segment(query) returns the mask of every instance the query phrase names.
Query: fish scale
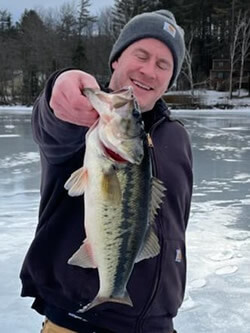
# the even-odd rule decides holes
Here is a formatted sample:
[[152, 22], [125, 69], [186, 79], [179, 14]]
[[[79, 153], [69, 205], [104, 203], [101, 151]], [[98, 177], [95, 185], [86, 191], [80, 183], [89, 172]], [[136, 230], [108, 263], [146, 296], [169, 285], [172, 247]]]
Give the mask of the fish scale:
[[[117, 216], [110, 213], [106, 219], [104, 215], [101, 224], [103, 227], [103, 237], [106, 248], [105, 259], [109, 261], [108, 265], [104, 264], [99, 266], [99, 273], [102, 281], [108, 281], [110, 293], [114, 296], [119, 295], [123, 292], [133, 267], [136, 256], [141, 246], [146, 229], [145, 220], [147, 220], [148, 212], [144, 208], [149, 200], [150, 172], [150, 167], [149, 156], [145, 153], [143, 162], [139, 165], [128, 164], [125, 168], [117, 171], [117, 175], [121, 185], [123, 195], [121, 205], [115, 209]], [[105, 255], [101, 249], [100, 256]], [[141, 221], [141, 223], [133, 223], [136, 221]], [[103, 289], [108, 289], [104, 284]], [[113, 256], [115, 252], [118, 256]], [[112, 210], [114, 214], [114, 206]], [[116, 221], [120, 221], [119, 225]], [[110, 251], [107, 251], [108, 246]], [[100, 293], [103, 291], [100, 288]]]

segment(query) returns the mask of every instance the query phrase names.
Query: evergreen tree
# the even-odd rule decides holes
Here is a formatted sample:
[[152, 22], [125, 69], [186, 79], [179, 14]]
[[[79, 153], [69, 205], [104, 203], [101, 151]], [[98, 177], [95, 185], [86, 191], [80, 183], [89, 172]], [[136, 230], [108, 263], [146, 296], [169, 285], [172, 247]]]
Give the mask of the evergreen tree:
[[119, 34], [124, 25], [133, 17], [138, 14], [149, 11], [150, 9], [150, 1], [142, 0], [115, 0], [113, 10], [112, 12], [113, 16], [113, 29], [114, 37], [116, 38]]
[[79, 40], [77, 44], [76, 48], [73, 53], [72, 58], [72, 62], [73, 66], [79, 69], [86, 70], [86, 65], [87, 59], [85, 54], [85, 50], [83, 41]]
[[88, 0], [80, 0], [78, 7], [77, 26], [77, 35], [76, 42], [72, 51], [72, 62], [74, 66], [78, 68], [83, 70], [87, 70], [88, 64], [87, 58], [85, 52], [85, 44], [87, 43], [87, 39], [92, 36], [90, 35], [89, 37], [89, 30], [88, 28], [96, 21], [96, 17], [90, 15], [90, 11], [89, 11], [88, 7], [90, 7], [90, 1]]
[[[13, 25], [11, 14], [7, 11], [0, 8], [0, 103], [16, 102], [9, 96], [22, 97], [22, 103], [32, 103], [44, 85], [45, 81], [53, 70], [74, 66], [92, 74], [104, 84], [110, 74], [107, 64], [112, 45], [124, 24], [135, 15], [143, 12], [164, 9], [172, 11], [179, 25], [184, 28], [186, 45], [192, 46], [189, 50], [189, 66], [192, 70], [192, 78], [194, 86], [208, 79], [213, 59], [225, 58], [229, 60], [232, 53], [231, 45], [234, 39], [237, 23], [237, 18], [240, 12], [248, 18], [250, 14], [249, 1], [241, 0], [226, 0], [219, 2], [212, 0], [159, 0], [155, 1], [143, 0], [114, 0], [114, 6], [99, 15], [98, 21], [89, 13], [90, 0], [78, 0], [78, 2], [72, 2], [65, 3], [57, 10], [44, 11], [42, 15], [36, 11], [25, 11], [19, 22]], [[188, 82], [182, 74], [179, 81], [182, 85]], [[239, 43], [243, 44], [241, 33], [239, 33]], [[20, 93], [20, 79], [22, 73], [22, 90]], [[248, 61], [250, 56], [246, 54], [243, 61]], [[239, 45], [237, 52], [243, 52]], [[235, 64], [234, 68], [238, 70], [239, 65]], [[237, 53], [235, 59], [239, 58]]]
[[41, 88], [39, 82], [42, 77], [42, 69], [45, 58], [44, 50], [46, 31], [45, 27], [41, 19], [34, 9], [29, 11], [25, 10], [24, 14], [22, 16], [20, 24], [18, 25], [19, 37], [20, 45], [19, 43], [20, 54], [21, 68], [23, 75], [22, 100], [23, 104], [28, 104], [32, 103], [39, 93]]
[[83, 34], [85, 29], [88, 27], [89, 23], [92, 23], [96, 21], [96, 17], [90, 15], [90, 12], [88, 8], [91, 6], [89, 5], [91, 5], [89, 0], [80, 0], [78, 14], [77, 25], [78, 35], [80, 38]]
[[12, 27], [12, 23], [11, 14], [6, 10], [0, 10], [0, 32], [1, 34], [5, 32], [10, 31]]
[[12, 97], [14, 94], [15, 88], [14, 83], [14, 79], [20, 64], [17, 49], [17, 32], [12, 22], [11, 14], [5, 10], [0, 10], [0, 104], [14, 102]]

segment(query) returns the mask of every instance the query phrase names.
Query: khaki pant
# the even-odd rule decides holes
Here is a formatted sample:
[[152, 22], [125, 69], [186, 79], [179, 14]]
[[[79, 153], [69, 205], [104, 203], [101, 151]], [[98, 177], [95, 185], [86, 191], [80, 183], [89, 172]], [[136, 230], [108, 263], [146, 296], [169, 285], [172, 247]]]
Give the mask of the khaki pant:
[[41, 333], [77, 333], [77, 332], [61, 327], [53, 323], [47, 319], [46, 319], [44, 323], [43, 324], [43, 329], [42, 327]]

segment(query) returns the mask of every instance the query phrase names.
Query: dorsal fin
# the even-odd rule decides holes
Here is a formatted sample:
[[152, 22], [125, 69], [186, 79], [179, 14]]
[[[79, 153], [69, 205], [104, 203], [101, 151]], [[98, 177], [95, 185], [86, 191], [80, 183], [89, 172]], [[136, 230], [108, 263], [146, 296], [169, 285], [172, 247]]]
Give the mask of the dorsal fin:
[[166, 188], [165, 187], [162, 181], [152, 176], [151, 200], [150, 204], [149, 217], [149, 223], [152, 224], [153, 224], [157, 211], [160, 207], [160, 205], [162, 202], [165, 195]]
[[159, 254], [160, 250], [160, 246], [158, 238], [154, 230], [153, 222], [154, 222], [157, 211], [160, 207], [162, 200], [165, 195], [164, 193], [166, 189], [162, 181], [152, 176], [151, 193], [151, 199], [149, 209], [149, 222], [147, 230], [145, 237], [144, 242], [141, 249], [136, 258], [136, 263], [142, 260], [151, 258]]

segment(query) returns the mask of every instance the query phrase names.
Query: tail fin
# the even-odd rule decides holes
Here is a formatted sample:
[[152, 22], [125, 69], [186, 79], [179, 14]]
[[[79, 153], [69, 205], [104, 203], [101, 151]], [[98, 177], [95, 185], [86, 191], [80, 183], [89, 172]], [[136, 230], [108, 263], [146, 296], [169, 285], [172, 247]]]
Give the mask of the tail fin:
[[89, 310], [94, 307], [107, 302], [110, 302], [124, 304], [133, 307], [133, 304], [129, 295], [127, 291], [126, 290], [123, 296], [115, 296], [111, 295], [110, 297], [102, 297], [98, 295], [94, 298], [94, 300], [86, 305], [82, 308], [77, 311], [79, 313], [83, 313]]

